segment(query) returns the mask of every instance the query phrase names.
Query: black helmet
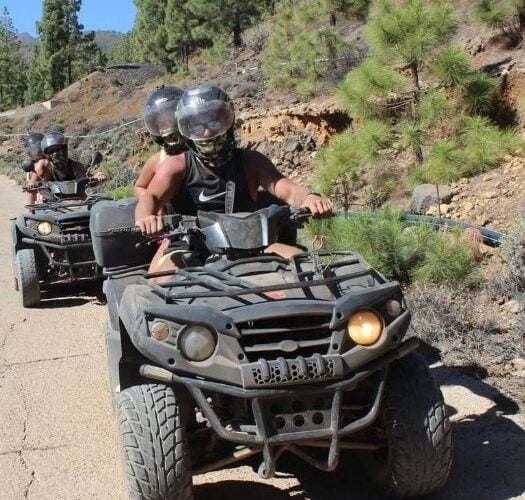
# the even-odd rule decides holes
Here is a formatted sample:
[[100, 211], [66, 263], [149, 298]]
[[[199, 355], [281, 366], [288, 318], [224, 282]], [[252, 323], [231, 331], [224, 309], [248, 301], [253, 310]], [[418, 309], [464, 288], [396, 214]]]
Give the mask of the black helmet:
[[59, 132], [52, 132], [44, 135], [41, 142], [41, 148], [44, 154], [48, 155], [54, 152], [59, 151], [67, 151], [67, 140], [63, 134]]
[[145, 104], [143, 116], [145, 125], [148, 131], [156, 143], [164, 147], [167, 153], [172, 155], [177, 154], [187, 149], [181, 137], [177, 125], [176, 114], [177, 105], [183, 92], [182, 89], [175, 86], [166, 86], [162, 85], [149, 94]]
[[177, 110], [178, 126], [181, 134], [187, 141], [188, 145], [205, 165], [213, 167], [222, 165], [230, 159], [235, 146], [234, 131], [235, 116], [232, 102], [227, 94], [217, 86], [205, 84], [184, 93], [180, 100]]
[[25, 137], [24, 142], [24, 147], [26, 151], [29, 156], [33, 161], [37, 161], [43, 157], [41, 146], [41, 142], [44, 136], [42, 133], [30, 133]]

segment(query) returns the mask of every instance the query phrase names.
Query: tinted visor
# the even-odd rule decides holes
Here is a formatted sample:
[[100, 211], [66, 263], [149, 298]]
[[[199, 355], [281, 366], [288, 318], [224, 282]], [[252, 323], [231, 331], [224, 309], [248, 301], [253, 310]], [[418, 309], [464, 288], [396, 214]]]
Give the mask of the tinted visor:
[[166, 101], [166, 102], [151, 108], [144, 112], [144, 119], [145, 125], [151, 135], [162, 137], [164, 137], [177, 132], [177, 124], [175, 115], [176, 101]]
[[234, 125], [234, 113], [231, 104], [217, 100], [198, 104], [191, 105], [179, 111], [178, 116], [178, 122], [180, 133], [185, 137], [194, 140], [212, 139], [225, 133]]

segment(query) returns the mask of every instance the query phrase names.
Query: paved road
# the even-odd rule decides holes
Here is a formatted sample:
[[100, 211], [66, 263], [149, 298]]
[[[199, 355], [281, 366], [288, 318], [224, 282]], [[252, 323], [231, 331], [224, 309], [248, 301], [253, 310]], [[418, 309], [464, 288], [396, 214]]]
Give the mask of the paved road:
[[[40, 309], [23, 310], [12, 287], [9, 246], [9, 218], [18, 214], [23, 208], [23, 199], [18, 189], [11, 182], [1, 178], [0, 184], [0, 500], [114, 499], [125, 498], [120, 462], [118, 439], [107, 392], [103, 337], [103, 328], [106, 314], [105, 307], [98, 302], [94, 292], [70, 292], [65, 298], [58, 292], [46, 297]], [[447, 489], [431, 499], [500, 500], [525, 497], [525, 449], [524, 416], [518, 414], [516, 405], [490, 386], [447, 368], [436, 366], [433, 371], [442, 383], [445, 396], [454, 420], [455, 466]], [[380, 500], [364, 479], [357, 465], [350, 459], [344, 460], [336, 474], [325, 474], [315, 471], [293, 459], [284, 458], [278, 477], [269, 482], [259, 481], [252, 468], [257, 462], [195, 478], [197, 500], [218, 500], [226, 497], [275, 500], [287, 498], [345, 500]]]

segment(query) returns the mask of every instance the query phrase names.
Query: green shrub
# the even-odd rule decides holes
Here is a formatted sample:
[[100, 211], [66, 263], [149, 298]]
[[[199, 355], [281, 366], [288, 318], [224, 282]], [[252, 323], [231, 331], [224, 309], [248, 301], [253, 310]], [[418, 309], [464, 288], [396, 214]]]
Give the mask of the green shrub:
[[306, 229], [306, 233], [310, 238], [314, 235], [321, 234], [326, 236], [326, 248], [337, 250], [352, 250], [363, 256], [368, 263], [389, 278], [405, 283], [416, 281], [438, 283], [469, 283], [475, 272], [474, 260], [468, 248], [460, 242], [459, 233], [435, 231], [431, 226], [420, 224], [410, 225], [402, 220], [398, 212], [387, 210], [373, 213], [356, 213], [348, 217], [338, 217], [325, 221], [312, 221]]
[[469, 54], [461, 48], [450, 46], [442, 50], [435, 58], [430, 67], [432, 73], [445, 84], [455, 86], [461, 84], [467, 79], [470, 74]]
[[125, 185], [127, 186], [118, 187], [111, 190], [105, 192], [104, 195], [117, 200], [118, 199], [132, 197], [136, 196], [134, 194], [133, 185]]
[[437, 284], [446, 283], [462, 283], [467, 284], [472, 281], [475, 275], [475, 264], [472, 254], [469, 250], [459, 239], [460, 233], [448, 231], [445, 233], [435, 233], [435, 237], [431, 239], [433, 244], [426, 246], [423, 262], [414, 272], [414, 278], [416, 282], [423, 283], [433, 283]]
[[495, 79], [483, 72], [478, 72], [472, 74], [464, 84], [463, 89], [463, 95], [467, 108], [468, 114], [481, 115], [488, 115], [492, 113], [497, 105], [498, 101], [498, 97], [497, 84]]

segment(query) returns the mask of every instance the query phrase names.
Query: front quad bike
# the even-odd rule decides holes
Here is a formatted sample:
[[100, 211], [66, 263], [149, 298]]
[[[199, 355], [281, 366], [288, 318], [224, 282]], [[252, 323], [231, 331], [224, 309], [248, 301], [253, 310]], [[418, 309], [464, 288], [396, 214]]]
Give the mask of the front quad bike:
[[14, 280], [14, 287], [20, 292], [24, 308], [40, 305], [41, 290], [51, 284], [58, 282], [74, 282], [87, 279], [100, 279], [102, 275], [101, 270], [95, 261], [89, 228], [90, 210], [92, 205], [98, 198], [85, 195], [86, 188], [95, 184], [93, 180], [88, 178], [75, 181], [41, 183], [33, 189], [44, 192], [49, 201], [28, 206], [29, 212], [20, 215], [12, 225], [12, 248]]
[[259, 476], [271, 479], [283, 452], [293, 453], [320, 470], [331, 471], [337, 467], [341, 450], [358, 454], [368, 476], [383, 491], [399, 498], [433, 492], [444, 485], [451, 467], [451, 433], [441, 393], [422, 358], [413, 352], [418, 346], [418, 339], [403, 340], [411, 318], [398, 283], [388, 281], [353, 252], [308, 251], [290, 259], [264, 254], [261, 250], [278, 239], [283, 230], [296, 229], [305, 216], [292, 208], [272, 206], [254, 213], [226, 215], [200, 212], [197, 217], [171, 216], [168, 251], [188, 267], [147, 275], [145, 267], [156, 247], [140, 244], [141, 236], [133, 232], [133, 205], [128, 202], [102, 202], [94, 205], [91, 224], [96, 258], [108, 277], [105, 287], [109, 310], [107, 341], [110, 382], [120, 425], [130, 497], [187, 499], [192, 497], [191, 475], [219, 469], [255, 454], [262, 454]]

